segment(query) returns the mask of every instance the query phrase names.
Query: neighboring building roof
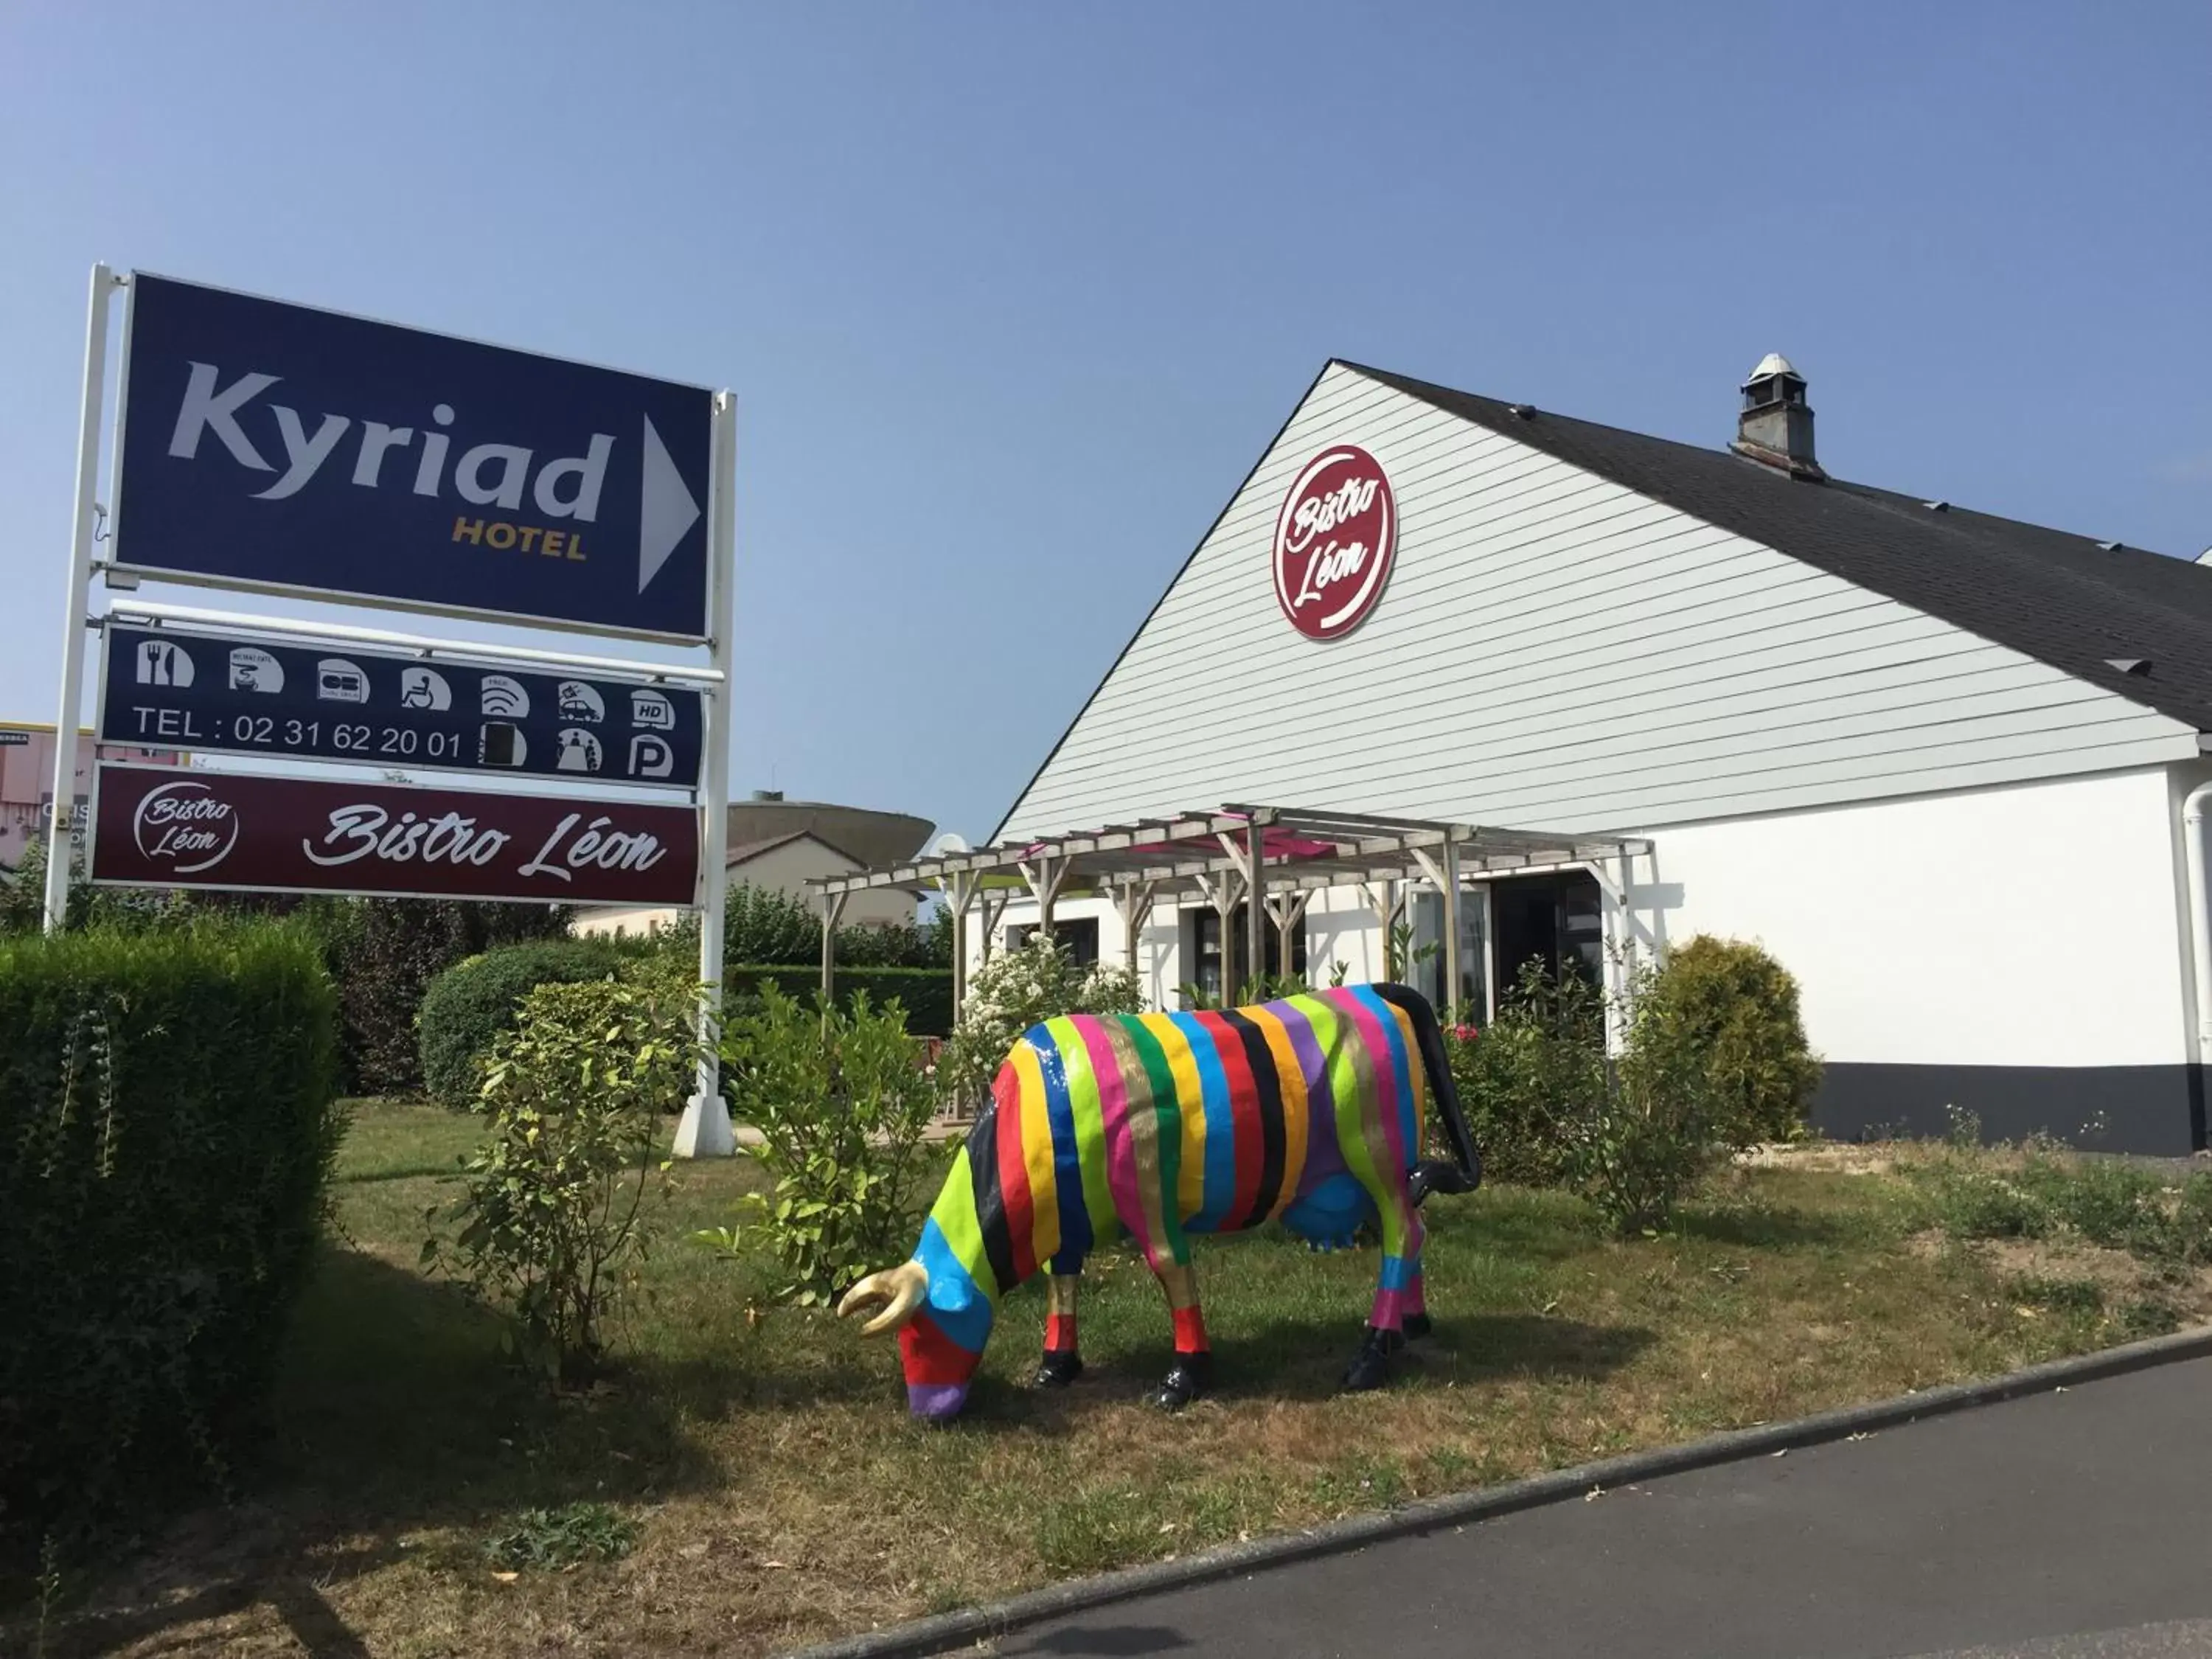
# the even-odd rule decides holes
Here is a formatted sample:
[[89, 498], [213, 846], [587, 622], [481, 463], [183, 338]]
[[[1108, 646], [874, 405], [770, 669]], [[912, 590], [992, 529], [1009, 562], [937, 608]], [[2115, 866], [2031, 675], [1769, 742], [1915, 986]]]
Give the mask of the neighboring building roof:
[[[1806, 481], [1722, 449], [1707, 449], [1510, 404], [1337, 359], [1356, 373], [1703, 520], [1766, 546], [2203, 731], [2212, 731], [2212, 572], [2184, 560], [1835, 479]], [[2113, 659], [2141, 665], [2136, 672], [2113, 666]]]
[[731, 846], [727, 850], [726, 863], [728, 867], [733, 868], [780, 848], [804, 840], [811, 840], [858, 867], [864, 867], [861, 860], [809, 830], [797, 830], [781, 835]]
[[881, 867], [902, 861], [920, 851], [934, 827], [929, 820], [908, 814], [757, 795], [731, 801], [728, 816], [729, 833], [732, 846], [752, 845], [799, 833], [811, 833], [866, 867]]

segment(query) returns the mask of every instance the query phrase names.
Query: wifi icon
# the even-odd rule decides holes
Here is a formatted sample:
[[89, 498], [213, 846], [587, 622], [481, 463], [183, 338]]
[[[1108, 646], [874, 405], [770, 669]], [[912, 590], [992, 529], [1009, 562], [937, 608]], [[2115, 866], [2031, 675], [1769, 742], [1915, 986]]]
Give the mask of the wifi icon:
[[486, 675], [481, 683], [480, 694], [481, 712], [485, 715], [508, 719], [526, 717], [530, 710], [530, 700], [526, 689], [510, 676]]

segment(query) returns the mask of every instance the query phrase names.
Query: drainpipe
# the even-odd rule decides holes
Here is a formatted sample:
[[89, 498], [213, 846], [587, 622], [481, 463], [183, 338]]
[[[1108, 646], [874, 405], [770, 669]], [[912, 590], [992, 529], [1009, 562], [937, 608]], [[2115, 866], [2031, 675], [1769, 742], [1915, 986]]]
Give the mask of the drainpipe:
[[2197, 1058], [2200, 1064], [2212, 1061], [2212, 905], [2208, 905], [2208, 817], [2212, 816], [2212, 781], [2194, 787], [2183, 802], [2183, 817], [2197, 1049]]

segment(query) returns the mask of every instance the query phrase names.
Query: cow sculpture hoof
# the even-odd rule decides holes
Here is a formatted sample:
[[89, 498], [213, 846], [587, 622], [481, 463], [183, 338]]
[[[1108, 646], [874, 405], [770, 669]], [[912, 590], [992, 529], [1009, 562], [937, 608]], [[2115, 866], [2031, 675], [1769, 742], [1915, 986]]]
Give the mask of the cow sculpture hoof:
[[1370, 1391], [1384, 1387], [1389, 1380], [1389, 1355], [1404, 1346], [1404, 1338], [1399, 1332], [1382, 1330], [1369, 1327], [1360, 1347], [1342, 1380], [1342, 1388], [1348, 1392]]
[[1063, 1388], [1073, 1382], [1083, 1372], [1083, 1364], [1079, 1354], [1072, 1352], [1046, 1352], [1032, 1381], [1032, 1387], [1038, 1389], [1052, 1389]]
[[1150, 1403], [1162, 1411], [1176, 1412], [1206, 1393], [1210, 1378], [1210, 1354], [1180, 1354], [1162, 1385], [1150, 1397]]

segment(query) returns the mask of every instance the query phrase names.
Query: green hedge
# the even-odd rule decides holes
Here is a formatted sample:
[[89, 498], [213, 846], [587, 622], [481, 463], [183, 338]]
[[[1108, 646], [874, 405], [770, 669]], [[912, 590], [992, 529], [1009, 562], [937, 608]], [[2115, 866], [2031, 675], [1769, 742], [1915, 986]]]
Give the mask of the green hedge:
[[96, 1534], [140, 1525], [169, 1503], [214, 1486], [258, 1442], [283, 1328], [312, 1257], [328, 1172], [344, 1122], [336, 1105], [336, 999], [313, 942], [302, 930], [270, 922], [209, 922], [177, 931], [0, 939], [0, 1577], [34, 1567], [43, 1540], [73, 1555]]
[[[834, 973], [836, 999], [840, 1007], [849, 1007], [854, 993], [864, 991], [875, 1006], [896, 999], [902, 1006], [910, 1035], [946, 1036], [952, 1026], [952, 976], [949, 970], [940, 969], [839, 965]], [[725, 978], [732, 995], [757, 994], [761, 984], [772, 982], [786, 995], [812, 1006], [821, 981], [818, 967], [741, 965], [726, 968]]]
[[577, 982], [606, 977], [635, 952], [610, 939], [580, 938], [507, 945], [459, 962], [432, 977], [422, 997], [417, 1030], [421, 1069], [425, 1088], [434, 1098], [457, 1109], [467, 1109], [477, 1098], [480, 1060], [500, 1035], [514, 1027], [520, 1000], [538, 984]]

